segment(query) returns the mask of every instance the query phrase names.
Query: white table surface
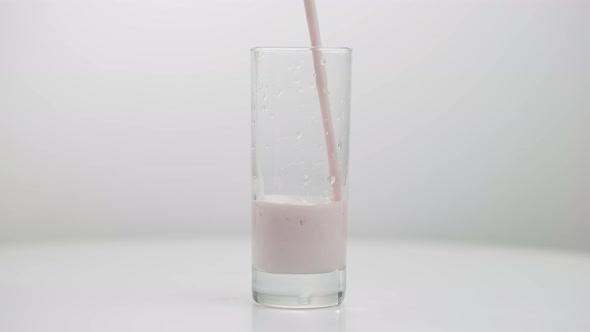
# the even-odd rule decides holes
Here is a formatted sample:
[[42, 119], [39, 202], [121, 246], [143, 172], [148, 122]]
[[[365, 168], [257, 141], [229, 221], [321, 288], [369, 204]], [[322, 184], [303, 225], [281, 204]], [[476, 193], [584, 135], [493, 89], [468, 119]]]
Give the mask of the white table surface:
[[96, 331], [336, 331], [507, 331], [530, 332], [553, 331], [590, 331], [590, 255], [576, 252], [481, 245], [399, 242], [380, 240], [352, 240], [349, 245], [347, 297], [343, 305], [336, 308], [309, 310], [286, 310], [265, 308], [252, 303], [250, 292], [250, 245], [246, 238], [157, 239], [72, 241], [0, 245], [0, 332], [41, 331], [79, 332]]

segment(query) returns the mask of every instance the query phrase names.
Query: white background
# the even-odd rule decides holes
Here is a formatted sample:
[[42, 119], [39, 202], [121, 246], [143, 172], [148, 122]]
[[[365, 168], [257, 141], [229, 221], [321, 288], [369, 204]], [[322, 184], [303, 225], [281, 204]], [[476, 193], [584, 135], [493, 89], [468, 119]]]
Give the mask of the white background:
[[[302, 1], [172, 0], [73, 1], [65, 0], [0, 0], [0, 242], [28, 239], [190, 233], [250, 233], [250, 46], [306, 46], [308, 41]], [[367, 235], [513, 243], [590, 249], [590, 5], [588, 1], [554, 0], [475, 0], [453, 1], [317, 0], [324, 45], [353, 47], [353, 75], [351, 157], [350, 228], [352, 236]]]

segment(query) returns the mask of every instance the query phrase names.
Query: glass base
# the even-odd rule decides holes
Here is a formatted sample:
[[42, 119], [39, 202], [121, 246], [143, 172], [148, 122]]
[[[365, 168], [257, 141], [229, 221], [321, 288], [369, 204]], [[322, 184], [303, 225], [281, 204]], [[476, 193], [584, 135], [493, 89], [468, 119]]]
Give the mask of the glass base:
[[265, 306], [281, 308], [318, 308], [334, 306], [341, 304], [344, 299], [346, 285], [346, 279], [345, 268], [326, 273], [310, 274], [281, 274], [264, 272], [253, 268], [252, 273], [252, 283], [253, 299], [258, 303]]

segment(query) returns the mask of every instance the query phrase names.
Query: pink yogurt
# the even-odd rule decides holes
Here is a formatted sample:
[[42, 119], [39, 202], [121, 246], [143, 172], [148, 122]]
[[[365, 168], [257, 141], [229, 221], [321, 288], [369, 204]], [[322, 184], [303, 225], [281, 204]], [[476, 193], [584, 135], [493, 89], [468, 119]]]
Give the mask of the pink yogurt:
[[264, 201], [254, 201], [252, 207], [253, 237], [253, 266], [259, 270], [271, 273], [321, 273], [330, 272], [344, 267], [346, 254], [347, 205], [341, 201], [321, 201], [309, 204], [305, 200], [280, 196], [266, 196]]

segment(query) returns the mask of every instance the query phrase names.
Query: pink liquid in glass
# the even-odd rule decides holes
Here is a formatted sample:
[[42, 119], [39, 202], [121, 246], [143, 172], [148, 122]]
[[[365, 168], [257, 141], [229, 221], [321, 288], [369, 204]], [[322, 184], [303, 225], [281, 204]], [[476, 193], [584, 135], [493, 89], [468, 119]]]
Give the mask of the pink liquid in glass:
[[264, 201], [254, 201], [252, 206], [253, 236], [253, 264], [256, 269], [271, 273], [325, 273], [344, 268], [345, 264], [346, 248], [347, 206], [343, 201], [322, 201], [318, 200], [313, 203], [300, 199], [281, 196], [267, 196]]

